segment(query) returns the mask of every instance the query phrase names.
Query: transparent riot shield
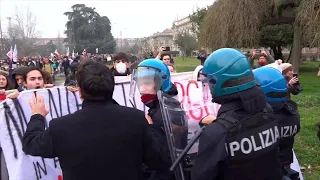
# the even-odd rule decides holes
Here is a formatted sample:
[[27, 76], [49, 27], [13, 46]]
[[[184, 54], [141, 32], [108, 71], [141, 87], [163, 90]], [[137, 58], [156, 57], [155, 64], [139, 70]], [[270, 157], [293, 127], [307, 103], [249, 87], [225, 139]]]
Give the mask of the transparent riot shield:
[[136, 105], [136, 91], [137, 87], [136, 86], [136, 82], [134, 78], [135, 70], [134, 68], [131, 75], [130, 85], [129, 96], [129, 102], [131, 103], [132, 107], [137, 108]]
[[[160, 107], [163, 119], [164, 125], [165, 130], [172, 163], [176, 160], [179, 155], [187, 145], [188, 137], [188, 125], [185, 112], [182, 108], [178, 100], [167, 94], [160, 91], [158, 91], [157, 95], [160, 103]], [[181, 162], [174, 171], [175, 176], [177, 180], [185, 180], [182, 162]]]
[[[216, 116], [220, 105], [213, 103], [212, 104], [210, 92], [208, 96], [205, 92], [202, 96], [202, 92], [202, 91], [207, 92], [204, 84], [203, 87], [199, 88], [199, 92], [194, 92], [193, 96], [185, 97], [181, 97], [185, 100], [180, 100], [182, 104], [177, 99], [162, 92], [158, 92], [158, 97], [160, 104], [162, 114], [164, 123], [164, 127], [166, 134], [170, 152], [171, 158], [173, 163], [170, 170], [174, 172], [177, 180], [185, 179], [189, 179], [191, 169], [197, 153], [198, 152], [199, 140], [201, 133], [206, 126], [200, 127], [199, 122], [204, 118], [210, 115]], [[200, 93], [201, 95], [195, 95]]]

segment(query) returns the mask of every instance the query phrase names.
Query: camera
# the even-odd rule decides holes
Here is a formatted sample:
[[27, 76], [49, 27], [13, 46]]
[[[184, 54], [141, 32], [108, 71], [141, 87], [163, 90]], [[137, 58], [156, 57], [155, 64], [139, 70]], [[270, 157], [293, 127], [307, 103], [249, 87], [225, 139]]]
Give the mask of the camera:
[[162, 47], [162, 50], [165, 51], [170, 51], [170, 47]]
[[[303, 90], [303, 88], [301, 86], [299, 81], [298, 81], [292, 86], [295, 86], [297, 88], [298, 92], [304, 91]], [[293, 76], [294, 78], [298, 78], [298, 74], [296, 73], [294, 73]]]

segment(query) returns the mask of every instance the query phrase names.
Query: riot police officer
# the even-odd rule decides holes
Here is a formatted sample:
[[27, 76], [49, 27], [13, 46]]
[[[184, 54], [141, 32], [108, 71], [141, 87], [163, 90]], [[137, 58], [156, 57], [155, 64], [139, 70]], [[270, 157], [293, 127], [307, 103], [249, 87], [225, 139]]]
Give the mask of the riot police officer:
[[282, 175], [278, 150], [279, 135], [278, 124], [274, 116], [272, 108], [267, 103], [263, 92], [256, 84], [253, 73], [246, 57], [240, 51], [229, 48], [222, 48], [212, 53], [207, 59], [202, 70], [202, 74], [206, 77], [204, 83], [208, 84], [212, 97], [212, 101], [221, 105], [217, 115], [217, 119], [205, 127], [200, 137], [198, 154], [192, 170], [192, 180], [282, 180]]
[[254, 70], [254, 75], [256, 80], [260, 85], [261, 88], [266, 96], [266, 100], [272, 107], [274, 111], [277, 121], [278, 119], [279, 124], [280, 144], [279, 143], [280, 154], [280, 158], [281, 162], [285, 175], [290, 176], [291, 179], [293, 179], [294, 174], [300, 176], [297, 172], [293, 174], [290, 174], [294, 171], [290, 169], [290, 165], [293, 161], [293, 151], [294, 139], [295, 135], [299, 132], [300, 128], [300, 118], [297, 105], [294, 101], [286, 99], [286, 96], [288, 91], [287, 87], [287, 83], [280, 71], [271, 67], [262, 67]]
[[[146, 116], [147, 119], [153, 128], [163, 133], [164, 137], [155, 137], [164, 147], [168, 146], [163, 126], [163, 121], [159, 102], [157, 97], [157, 93], [159, 90], [167, 94], [167, 95], [174, 96], [178, 94], [177, 88], [171, 81], [170, 72], [167, 66], [162, 61], [155, 59], [148, 59], [141, 62], [138, 66], [133, 75], [133, 79], [132, 79], [135, 83], [131, 83], [132, 85], [136, 84], [137, 87], [141, 96], [141, 101], [149, 108], [148, 113]], [[168, 166], [168, 171], [164, 172], [153, 172], [148, 180], [170, 180], [174, 179], [174, 173], [170, 172]], [[136, 87], [131, 87], [131, 89], [136, 89]], [[170, 155], [169, 150], [168, 153], [168, 158]]]

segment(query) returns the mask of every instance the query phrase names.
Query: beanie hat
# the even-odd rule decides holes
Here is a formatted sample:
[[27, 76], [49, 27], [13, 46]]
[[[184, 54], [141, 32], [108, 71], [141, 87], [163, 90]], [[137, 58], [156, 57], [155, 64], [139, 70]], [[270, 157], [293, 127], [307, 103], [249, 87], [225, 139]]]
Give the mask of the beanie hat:
[[281, 64], [282, 70], [282, 74], [286, 74], [288, 72], [293, 70], [293, 68], [292, 64], [288, 63], [283, 63]]

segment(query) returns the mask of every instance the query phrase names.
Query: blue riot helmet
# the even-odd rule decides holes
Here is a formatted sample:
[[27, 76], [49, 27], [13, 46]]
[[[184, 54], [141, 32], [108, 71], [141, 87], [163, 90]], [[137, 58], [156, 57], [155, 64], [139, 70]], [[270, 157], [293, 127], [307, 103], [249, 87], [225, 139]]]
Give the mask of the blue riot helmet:
[[135, 70], [132, 79], [135, 83], [139, 90], [140, 94], [152, 94], [156, 95], [157, 91], [162, 90], [160, 91], [167, 92], [171, 89], [172, 85], [170, 77], [170, 72], [166, 64], [164, 64], [161, 60], [153, 59], [148, 59], [143, 61], [142, 61]]
[[255, 69], [253, 72], [256, 80], [260, 85], [261, 88], [266, 96], [267, 103], [268, 102], [282, 102], [286, 100], [286, 96], [288, 91], [287, 87], [287, 83], [286, 80], [280, 71], [274, 68], [270, 67], [260, 67], [262, 68]]
[[244, 54], [239, 51], [235, 49], [229, 48], [223, 48], [215, 51], [205, 60], [204, 66], [202, 70], [202, 74], [206, 77], [203, 83], [208, 83], [208, 84], [212, 97], [219, 97], [227, 95], [232, 94], [246, 90], [256, 86], [256, 84], [252, 70], [247, 58]]

